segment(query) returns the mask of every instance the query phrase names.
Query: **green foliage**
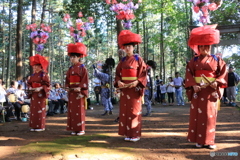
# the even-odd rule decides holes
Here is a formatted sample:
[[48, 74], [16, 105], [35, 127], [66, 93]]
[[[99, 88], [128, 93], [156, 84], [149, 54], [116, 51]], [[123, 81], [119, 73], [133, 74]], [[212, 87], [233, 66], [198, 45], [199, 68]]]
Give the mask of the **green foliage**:
[[237, 70], [240, 69], [240, 58], [239, 54], [234, 53], [234, 55], [233, 53], [230, 57], [224, 58], [224, 60], [226, 63], [227, 64], [230, 66], [230, 65], [234, 67], [235, 68], [237, 68]]
[[[66, 71], [70, 65], [66, 52], [66, 45], [74, 41], [69, 34], [69, 30], [66, 26], [66, 23], [61, 20], [65, 13], [69, 13], [74, 21], [77, 17], [79, 11], [83, 12], [84, 18], [91, 16], [95, 19], [92, 29], [84, 39], [83, 43], [87, 45], [89, 56], [85, 58], [85, 63], [89, 70], [91, 69], [90, 65], [99, 61], [104, 61], [111, 54], [117, 63], [117, 44], [116, 21], [115, 14], [109, 9], [111, 5], [107, 5], [104, 0], [66, 0], [62, 1], [52, 0], [48, 2], [45, 14], [45, 24], [51, 24], [53, 32], [51, 33], [43, 54], [51, 59], [50, 72], [52, 75], [52, 81], [57, 81], [61, 82]], [[164, 72], [159, 68], [163, 66], [160, 62], [161, 57], [160, 46], [161, 42], [163, 46], [166, 73], [166, 77], [171, 75], [175, 70], [179, 71], [183, 74], [185, 71], [185, 60], [191, 58], [191, 52], [187, 45], [189, 33], [189, 26], [191, 23], [191, 10], [192, 4], [184, 0], [144, 0], [135, 13], [136, 18], [133, 22], [133, 26], [132, 31], [141, 34], [143, 38], [143, 42], [140, 46], [140, 50], [143, 57], [143, 50], [149, 59], [154, 59], [159, 64], [155, 74], [161, 74]], [[210, 13], [212, 23], [217, 23], [220, 25], [231, 25], [240, 23], [239, 3], [238, 0], [223, 1], [222, 6], [217, 10]], [[0, 51], [4, 51], [8, 54], [7, 47], [9, 44], [8, 38], [9, 30], [8, 0], [2, 0], [0, 4], [1, 9], [4, 5], [5, 8], [0, 11], [0, 28], [4, 29], [0, 31]], [[24, 41], [24, 59], [28, 59], [30, 50], [29, 45], [29, 31], [25, 30], [25, 25], [30, 23], [30, 17], [31, 1], [28, 0], [24, 2], [23, 33]], [[11, 23], [13, 27], [11, 31], [14, 40], [16, 33], [16, 11], [17, 1], [13, 0], [13, 5], [12, 12], [14, 16]], [[239, 58], [237, 54], [227, 59], [228, 64], [232, 64], [236, 67], [239, 67]], [[39, 23], [42, 9], [42, 0], [37, 0], [37, 16], [36, 14], [37, 23]], [[15, 48], [15, 41], [12, 44], [12, 63], [11, 75], [14, 76]], [[238, 35], [231, 33], [222, 35], [221, 39], [235, 39]], [[27, 60], [25, 60], [26, 72], [25, 74], [29, 74]], [[91, 71], [88, 76], [92, 77]], [[162, 22], [163, 28], [160, 27]], [[160, 40], [162, 35], [163, 41]]]
[[229, 1], [224, 1], [224, 2], [221, 7], [217, 10], [210, 13], [211, 17], [212, 24], [227, 25], [239, 24], [240, 22], [240, 18], [239, 20], [240, 14], [239, 10], [240, 8], [240, 4], [238, 0], [227, 0]]

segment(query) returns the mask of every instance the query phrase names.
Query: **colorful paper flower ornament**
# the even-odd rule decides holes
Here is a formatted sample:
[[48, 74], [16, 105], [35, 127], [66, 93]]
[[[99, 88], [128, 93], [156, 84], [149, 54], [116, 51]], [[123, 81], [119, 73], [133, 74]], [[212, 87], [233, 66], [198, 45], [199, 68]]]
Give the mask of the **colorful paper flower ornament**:
[[75, 20], [75, 24], [73, 24], [70, 18], [71, 18], [69, 14], [65, 14], [63, 18], [63, 21], [67, 23], [67, 28], [69, 28], [70, 34], [74, 39], [74, 41], [75, 43], [80, 42], [82, 42], [83, 38], [81, 38], [86, 36], [86, 31], [91, 29], [91, 28], [90, 24], [95, 22], [94, 21], [93, 17], [88, 17], [88, 21], [87, 22], [83, 22], [83, 20], [81, 19], [83, 16], [82, 12], [79, 12], [78, 15], [79, 18]]
[[199, 13], [200, 11], [200, 14], [199, 21], [205, 25], [208, 23], [210, 23], [209, 12], [208, 10], [213, 11], [217, 10], [221, 5], [222, 4], [222, 0], [188, 0], [188, 1], [193, 3], [193, 10], [195, 13]]
[[37, 45], [36, 50], [38, 53], [42, 52], [44, 48], [44, 44], [46, 43], [48, 38], [49, 38], [49, 36], [48, 32], [52, 32], [51, 27], [44, 24], [41, 24], [39, 29], [36, 27], [39, 27], [35, 24], [37, 23], [32, 23], [34, 24], [26, 25], [26, 29], [32, 31], [30, 35], [30, 37], [35, 45]]
[[139, 3], [143, 2], [140, 0], [135, 4], [131, 1], [133, 0], [121, 0], [123, 1], [119, 3], [115, 0], [106, 0], [107, 5], [108, 4], [112, 4], [112, 7], [111, 5], [110, 10], [116, 13], [116, 17], [118, 20], [122, 20], [124, 28], [127, 29], [131, 29], [132, 24], [131, 21], [131, 20], [135, 18], [134, 11], [138, 9], [139, 7]]

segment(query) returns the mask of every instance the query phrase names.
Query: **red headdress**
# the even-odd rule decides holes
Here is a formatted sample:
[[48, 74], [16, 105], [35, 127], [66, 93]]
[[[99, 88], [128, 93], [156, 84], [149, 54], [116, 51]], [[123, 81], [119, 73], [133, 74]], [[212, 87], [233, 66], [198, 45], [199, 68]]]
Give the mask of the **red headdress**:
[[78, 42], [74, 44], [72, 43], [68, 44], [67, 47], [68, 45], [67, 51], [68, 49], [68, 56], [70, 56], [70, 53], [77, 53], [81, 55], [81, 57], [86, 57], [87, 55], [87, 47], [82, 43]]
[[141, 36], [138, 34], [136, 34], [132, 32], [129, 30], [122, 30], [119, 35], [118, 38], [118, 42], [120, 47], [122, 48], [124, 44], [135, 43], [133, 44], [138, 44], [142, 42]]
[[30, 65], [33, 66], [39, 64], [41, 65], [44, 71], [47, 71], [47, 68], [49, 63], [47, 59], [47, 57], [42, 56], [38, 54], [34, 55], [36, 56], [32, 56], [28, 59], [30, 60]]
[[220, 34], [219, 30], [216, 30], [217, 24], [213, 24], [215, 25], [206, 25], [201, 27], [195, 28], [191, 31], [190, 37], [188, 43], [188, 44], [194, 51], [196, 53], [199, 55], [200, 54], [198, 49], [198, 45], [207, 45], [218, 44], [220, 40]]

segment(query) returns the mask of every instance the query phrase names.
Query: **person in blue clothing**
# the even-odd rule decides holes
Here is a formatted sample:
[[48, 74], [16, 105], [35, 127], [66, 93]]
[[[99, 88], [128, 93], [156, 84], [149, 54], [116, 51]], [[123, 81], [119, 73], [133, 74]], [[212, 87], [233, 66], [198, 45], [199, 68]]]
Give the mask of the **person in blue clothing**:
[[160, 83], [162, 81], [159, 77], [159, 76], [154, 77], [156, 78], [155, 83], [156, 95], [156, 99], [155, 99], [159, 104], [161, 101], [161, 96]]
[[[111, 114], [113, 114], [113, 106], [111, 100], [111, 76], [110, 71], [111, 73], [111, 68], [108, 63], [106, 63], [102, 66], [103, 70], [102, 72], [98, 70], [95, 66], [96, 65], [93, 65], [94, 71], [94, 76], [100, 80], [101, 82], [101, 102], [104, 107], [104, 111], [106, 111], [101, 115], [103, 116]], [[109, 59], [111, 59], [110, 57]], [[107, 62], [107, 60], [105, 61]]]
[[60, 104], [56, 96], [56, 91], [55, 93], [54, 88], [53, 90], [51, 84], [49, 88], [50, 88], [50, 94], [48, 98], [48, 104], [49, 108], [47, 114], [47, 116], [54, 116], [52, 115], [57, 114], [57, 110], [59, 109]]
[[184, 86], [184, 82], [182, 77], [178, 76], [180, 75], [179, 72], [176, 72], [175, 74], [175, 78], [173, 80], [175, 89], [175, 93], [177, 101], [177, 105], [180, 106], [180, 105], [184, 106], [184, 104], [185, 106], [183, 97], [182, 93], [182, 89], [183, 87], [181, 86]]
[[64, 91], [61, 87], [60, 83], [55, 83], [54, 86], [55, 87], [54, 91], [56, 95], [58, 101], [60, 105], [60, 108], [57, 109], [59, 109], [61, 114], [65, 113], [66, 108], [65, 108], [64, 104], [65, 106], [65, 100], [63, 98]]
[[153, 70], [157, 69], [156, 68], [156, 62], [152, 60], [148, 60], [147, 63], [147, 83], [144, 93], [144, 104], [146, 107], [147, 113], [144, 115], [142, 116], [151, 116], [152, 109], [152, 105], [153, 91]]

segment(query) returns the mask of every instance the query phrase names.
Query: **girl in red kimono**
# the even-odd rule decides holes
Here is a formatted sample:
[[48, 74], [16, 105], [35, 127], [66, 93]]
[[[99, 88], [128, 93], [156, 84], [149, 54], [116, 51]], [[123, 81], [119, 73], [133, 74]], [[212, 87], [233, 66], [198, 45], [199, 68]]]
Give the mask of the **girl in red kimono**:
[[135, 142], [139, 140], [141, 135], [142, 102], [142, 98], [147, 81], [146, 77], [147, 75], [146, 69], [146, 65], [141, 57], [137, 54], [133, 55], [134, 46], [139, 43], [141, 43], [141, 39], [140, 35], [133, 33], [128, 30], [124, 30], [120, 32], [118, 39], [119, 44], [126, 52], [127, 56], [122, 58], [118, 65], [116, 69], [116, 73], [114, 86], [121, 89], [120, 98], [120, 102], [119, 125], [119, 129], [118, 134], [121, 135], [126, 136], [125, 141], [130, 141]]
[[33, 68], [34, 73], [30, 77], [28, 81], [28, 85], [31, 92], [29, 95], [31, 99], [30, 112], [30, 120], [29, 125], [32, 129], [29, 130], [31, 131], [43, 131], [45, 130], [46, 110], [46, 100], [49, 95], [49, 91], [50, 81], [48, 74], [45, 71], [47, 70], [48, 64], [48, 60], [44, 57], [38, 54], [34, 56], [30, 57], [30, 64]]
[[191, 102], [189, 123], [188, 140], [191, 142], [196, 142], [196, 147], [200, 148], [206, 146], [211, 149], [216, 148], [215, 141], [216, 120], [217, 118], [218, 103], [221, 98], [223, 94], [223, 88], [227, 85], [226, 79], [226, 75], [227, 71], [225, 62], [219, 57], [210, 54], [211, 50], [211, 46], [210, 45], [219, 43], [219, 31], [215, 29], [217, 25], [210, 25], [196, 28], [192, 30], [189, 41], [189, 46], [196, 52], [196, 56], [188, 62], [186, 69], [185, 86], [187, 90], [188, 97]]
[[68, 102], [68, 109], [67, 126], [67, 130], [71, 130], [72, 131], [71, 135], [81, 135], [85, 134], [85, 100], [87, 96], [88, 98], [88, 74], [87, 70], [84, 65], [80, 63], [80, 58], [84, 57], [88, 54], [86, 54], [87, 49], [85, 45], [81, 43], [77, 43], [68, 45], [68, 56], [70, 56], [70, 60], [72, 64], [72, 65], [68, 70], [66, 76], [66, 80], [65, 87], [67, 88], [69, 101]]

